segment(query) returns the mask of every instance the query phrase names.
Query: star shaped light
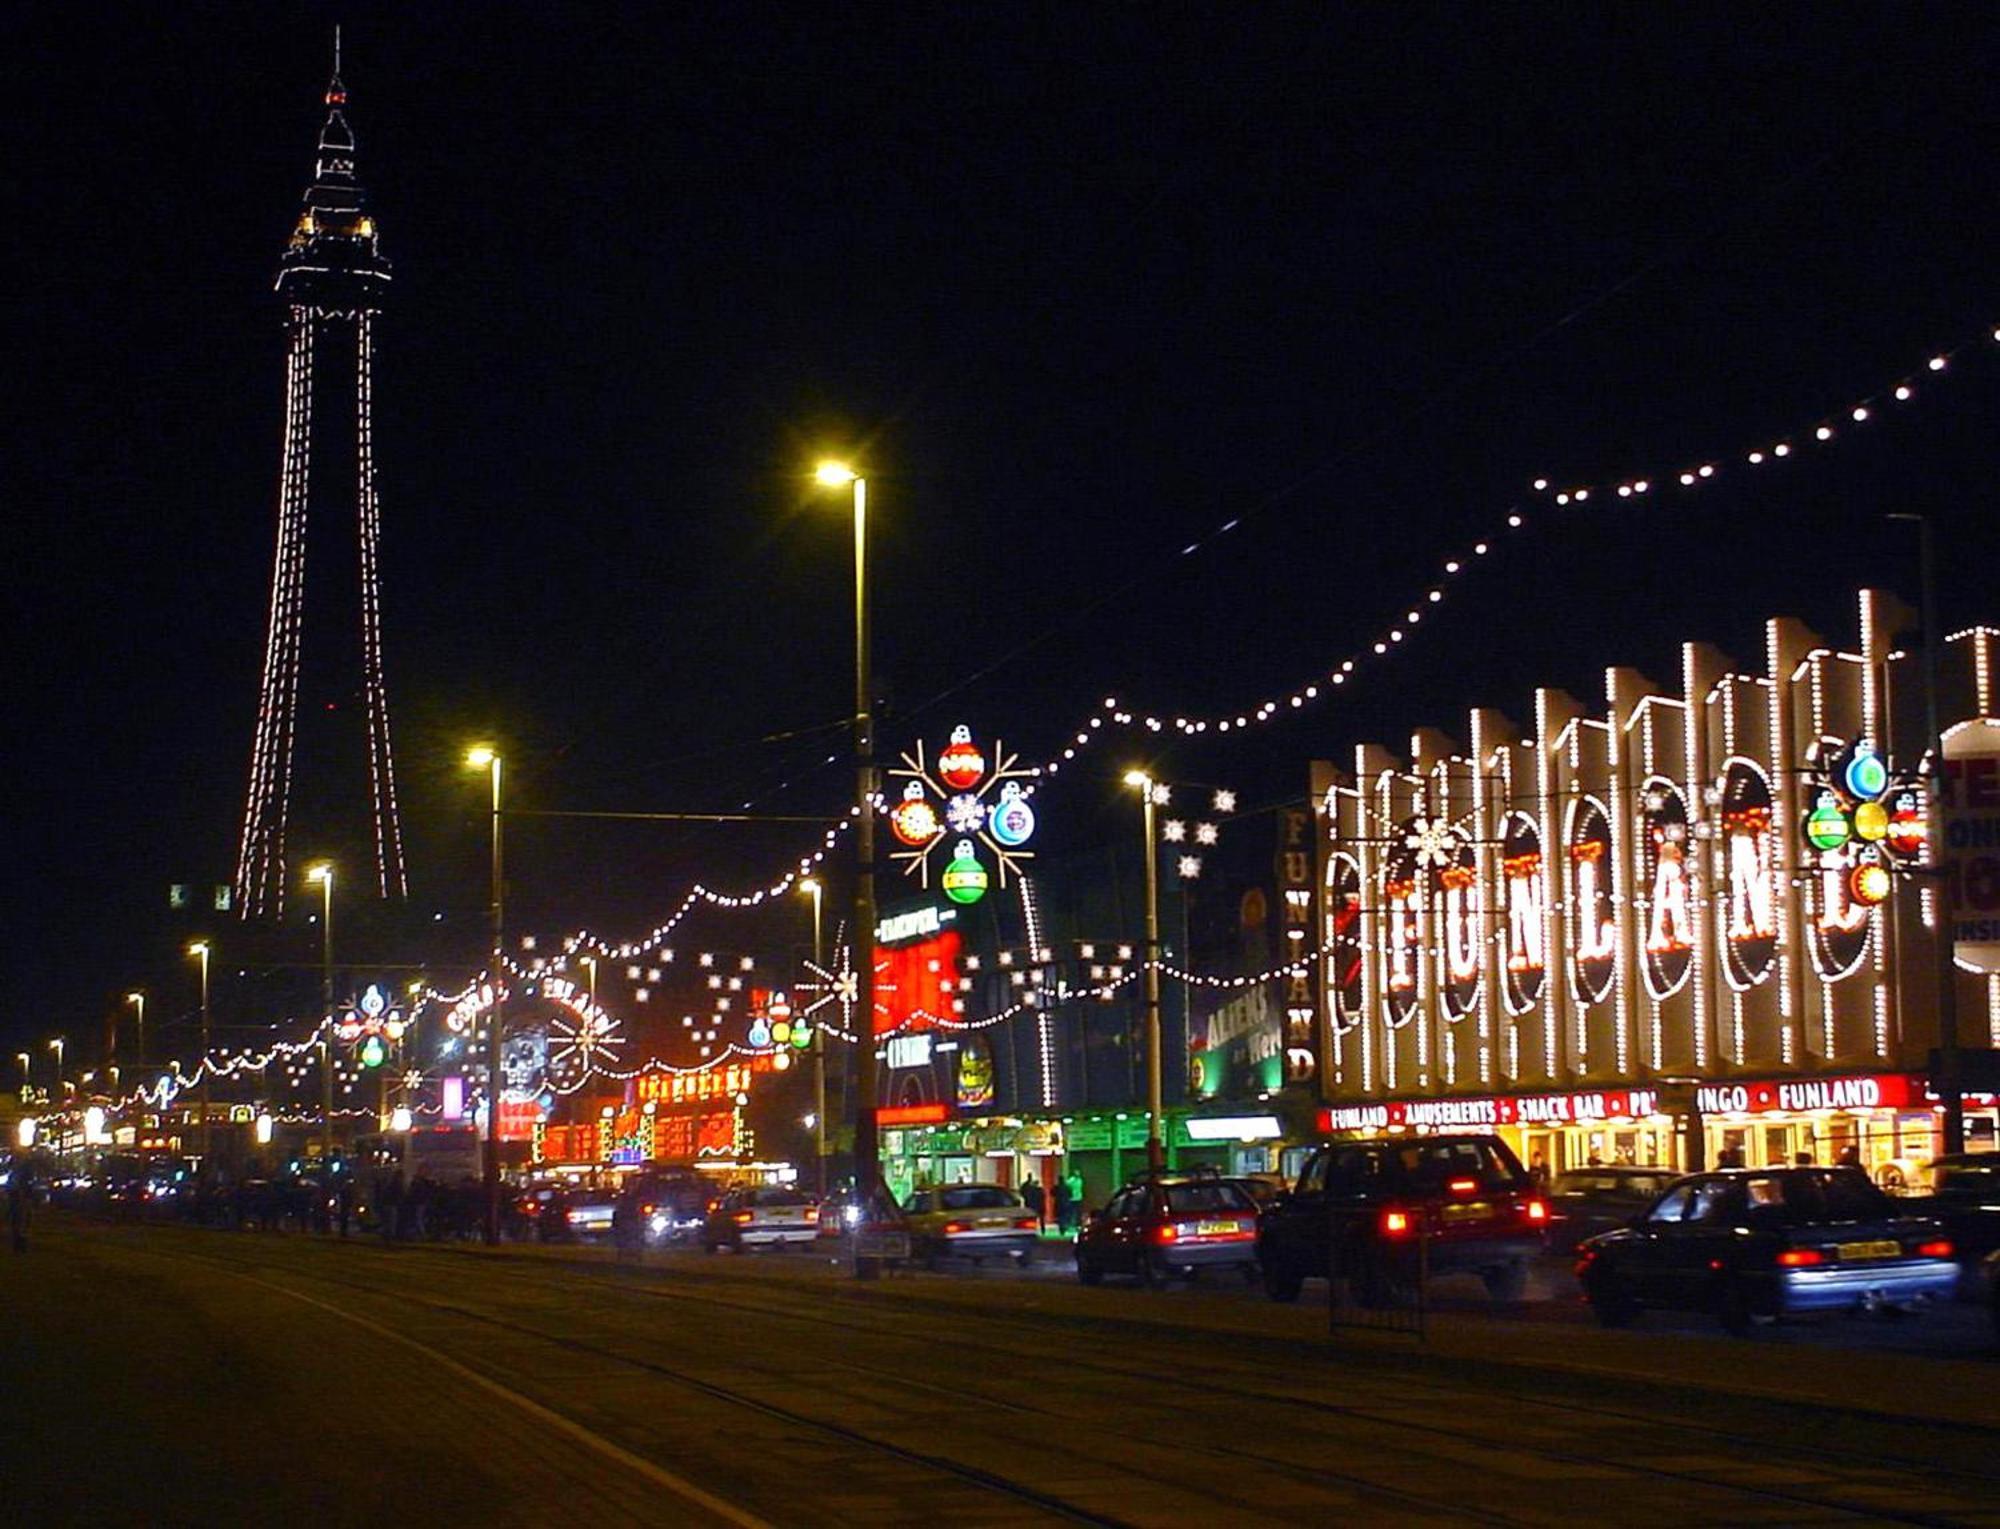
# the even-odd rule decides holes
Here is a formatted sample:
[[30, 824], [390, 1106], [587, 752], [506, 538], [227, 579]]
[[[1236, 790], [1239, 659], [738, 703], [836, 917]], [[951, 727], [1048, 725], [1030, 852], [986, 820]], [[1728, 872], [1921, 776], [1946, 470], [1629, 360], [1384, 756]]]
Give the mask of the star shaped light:
[[1236, 812], [1237, 796], [1233, 790], [1218, 789], [1213, 793], [1212, 810], [1219, 814], [1228, 814]]
[[1172, 819], [1166, 821], [1162, 826], [1162, 836], [1164, 841], [1170, 843], [1179, 843], [1184, 841], [1186, 837], [1186, 825], [1182, 820]]
[[1184, 879], [1197, 879], [1201, 870], [1201, 860], [1199, 856], [1191, 855], [1185, 855], [1178, 858], [1178, 874]]
[[1218, 831], [1216, 825], [1205, 822], [1197, 825], [1195, 834], [1196, 842], [1204, 846], [1215, 846], [1218, 842]]

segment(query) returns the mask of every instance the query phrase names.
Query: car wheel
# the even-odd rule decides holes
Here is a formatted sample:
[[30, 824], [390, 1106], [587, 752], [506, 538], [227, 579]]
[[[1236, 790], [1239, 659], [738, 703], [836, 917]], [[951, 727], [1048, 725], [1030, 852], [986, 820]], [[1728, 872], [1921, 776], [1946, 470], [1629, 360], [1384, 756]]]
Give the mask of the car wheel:
[[1295, 1302], [1300, 1296], [1304, 1278], [1300, 1271], [1274, 1258], [1269, 1258], [1264, 1263], [1262, 1273], [1264, 1287], [1268, 1296], [1275, 1301], [1286, 1303]]
[[1717, 1300], [1717, 1316], [1724, 1330], [1734, 1337], [1745, 1337], [1751, 1335], [1756, 1325], [1756, 1319], [1750, 1307], [1747, 1290], [1740, 1278], [1730, 1277], [1723, 1282]]
[[1080, 1283], [1086, 1286], [1095, 1286], [1100, 1285], [1103, 1277], [1101, 1268], [1093, 1260], [1080, 1256], [1077, 1260], [1077, 1272]]
[[1631, 1326], [1639, 1314], [1640, 1307], [1625, 1291], [1615, 1276], [1607, 1272], [1598, 1272], [1589, 1278], [1585, 1286], [1585, 1298], [1600, 1325], [1610, 1328]]
[[1494, 1301], [1516, 1302], [1522, 1299], [1526, 1289], [1528, 1271], [1525, 1259], [1514, 1259], [1505, 1264], [1481, 1271], [1481, 1278], [1489, 1297]]

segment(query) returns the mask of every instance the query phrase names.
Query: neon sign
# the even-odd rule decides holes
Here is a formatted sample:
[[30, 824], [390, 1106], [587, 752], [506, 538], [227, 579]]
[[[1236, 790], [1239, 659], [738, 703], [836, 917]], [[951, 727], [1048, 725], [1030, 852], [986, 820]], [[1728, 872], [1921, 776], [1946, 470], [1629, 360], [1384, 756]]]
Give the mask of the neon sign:
[[1644, 974], [1647, 990], [1656, 1000], [1677, 992], [1689, 980], [1694, 933], [1688, 859], [1690, 850], [1689, 817], [1684, 797], [1670, 781], [1658, 777], [1645, 783], [1639, 829], [1639, 875], [1645, 913]]
[[1777, 927], [1777, 888], [1773, 865], [1773, 798], [1765, 772], [1747, 759], [1731, 759], [1722, 780], [1721, 823], [1725, 854], [1726, 895], [1722, 912], [1726, 974], [1731, 984], [1741, 991], [1769, 979], [1775, 964]]
[[1515, 1014], [1527, 1011], [1541, 998], [1546, 964], [1545, 924], [1546, 897], [1541, 835], [1532, 818], [1515, 812], [1505, 820], [1502, 836], [1502, 871], [1505, 918], [1503, 928], [1506, 1007]]
[[1363, 952], [1361, 938], [1361, 875], [1359, 865], [1351, 855], [1336, 852], [1327, 861], [1323, 945], [1325, 956], [1325, 985], [1332, 1001], [1332, 1022], [1336, 1033], [1346, 1033], [1363, 1018]]
[[1616, 947], [1616, 928], [1611, 897], [1611, 836], [1608, 816], [1602, 804], [1593, 797], [1580, 798], [1572, 808], [1567, 846], [1570, 865], [1570, 910], [1573, 935], [1572, 980], [1577, 999], [1585, 1004], [1597, 1004], [1608, 997], [1613, 987]]

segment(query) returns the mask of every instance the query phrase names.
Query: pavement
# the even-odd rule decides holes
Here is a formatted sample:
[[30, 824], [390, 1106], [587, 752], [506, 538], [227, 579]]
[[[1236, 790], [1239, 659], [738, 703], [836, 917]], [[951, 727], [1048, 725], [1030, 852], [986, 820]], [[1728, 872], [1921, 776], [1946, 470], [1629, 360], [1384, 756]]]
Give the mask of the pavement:
[[594, 1248], [430, 1246], [98, 1223], [48, 1216], [27, 1256], [0, 1258], [0, 1368], [11, 1399], [0, 1434], [0, 1496], [11, 1524], [646, 1523], [650, 1524], [1383, 1523], [2000, 1523], [2000, 1414], [1991, 1344], [1956, 1358], [1496, 1318], [1492, 1312], [1438, 1313], [1425, 1337], [1329, 1331], [1325, 1306], [1281, 1306], [1228, 1289], [1085, 1289], [1061, 1278], [971, 1279], [917, 1272], [860, 1284], [815, 1257], [653, 1254], [637, 1267]]

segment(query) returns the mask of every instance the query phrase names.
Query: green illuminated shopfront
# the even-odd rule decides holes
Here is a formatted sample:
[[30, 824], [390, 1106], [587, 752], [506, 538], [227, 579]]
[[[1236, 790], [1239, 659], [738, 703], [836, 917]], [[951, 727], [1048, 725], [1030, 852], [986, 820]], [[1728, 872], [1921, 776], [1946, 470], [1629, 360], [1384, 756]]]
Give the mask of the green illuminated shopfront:
[[[1100, 1208], [1114, 1191], [1146, 1168], [1147, 1117], [1145, 1111], [1104, 1109], [985, 1117], [888, 1129], [883, 1132], [882, 1172], [899, 1200], [923, 1184], [984, 1182], [1021, 1189], [1031, 1176], [1044, 1187], [1071, 1171], [1082, 1175], [1085, 1208]], [[1272, 1101], [1240, 1106], [1172, 1106], [1165, 1112], [1164, 1133], [1168, 1169], [1178, 1171], [1211, 1170], [1230, 1175], [1283, 1175], [1289, 1182], [1312, 1140], [1315, 1122], [1311, 1108]]]

